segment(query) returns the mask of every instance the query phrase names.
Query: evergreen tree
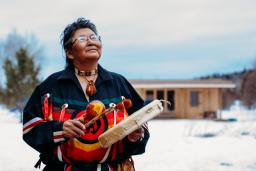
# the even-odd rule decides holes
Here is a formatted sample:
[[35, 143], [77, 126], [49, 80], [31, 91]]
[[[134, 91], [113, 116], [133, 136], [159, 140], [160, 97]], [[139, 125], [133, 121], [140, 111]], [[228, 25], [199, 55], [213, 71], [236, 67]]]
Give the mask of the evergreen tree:
[[[16, 54], [21, 48], [26, 49], [28, 56], [35, 58], [37, 60], [33, 60], [39, 65], [40, 64], [42, 59], [44, 55], [44, 51], [42, 46], [39, 42], [35, 34], [22, 34], [18, 33], [14, 28], [5, 38], [1, 39], [0, 40], [0, 66], [4, 66], [5, 62], [8, 58], [14, 64], [16, 64]], [[7, 79], [5, 76], [5, 71], [0, 67], [0, 74], [1, 78], [0, 81], [0, 86], [5, 87]]]
[[41, 59], [43, 59], [43, 49], [39, 42], [34, 34], [19, 34], [16, 30], [12, 30], [4, 39], [0, 39], [0, 78], [0, 103], [4, 104], [8, 107], [14, 107], [22, 110], [27, 99], [31, 94], [33, 90], [40, 80], [38, 79], [39, 75]]
[[15, 60], [12, 60], [8, 58], [5, 59], [3, 68], [5, 73], [6, 79], [6, 86], [2, 91], [4, 101], [9, 107], [13, 107], [17, 106], [18, 103], [22, 102], [26, 98], [31, 95], [32, 92], [36, 85], [39, 84], [40, 80], [38, 78], [39, 73], [40, 69], [40, 66], [36, 64], [33, 57], [29, 55], [27, 49], [24, 48], [20, 48], [16, 53]]

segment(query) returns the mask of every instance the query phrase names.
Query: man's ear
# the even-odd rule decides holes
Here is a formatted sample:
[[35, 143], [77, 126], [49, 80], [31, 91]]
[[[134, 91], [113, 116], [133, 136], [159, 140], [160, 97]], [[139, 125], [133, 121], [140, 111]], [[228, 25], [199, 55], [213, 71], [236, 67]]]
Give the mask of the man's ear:
[[71, 51], [70, 50], [66, 50], [66, 54], [69, 59], [74, 59], [74, 57]]

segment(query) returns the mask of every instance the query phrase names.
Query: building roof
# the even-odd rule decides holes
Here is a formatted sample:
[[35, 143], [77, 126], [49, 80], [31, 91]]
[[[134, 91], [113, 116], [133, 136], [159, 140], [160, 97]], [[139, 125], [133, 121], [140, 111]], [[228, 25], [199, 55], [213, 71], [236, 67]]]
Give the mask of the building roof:
[[129, 80], [132, 85], [136, 88], [235, 88], [236, 86], [233, 82], [225, 80], [217, 79], [208, 79], [206, 80]]

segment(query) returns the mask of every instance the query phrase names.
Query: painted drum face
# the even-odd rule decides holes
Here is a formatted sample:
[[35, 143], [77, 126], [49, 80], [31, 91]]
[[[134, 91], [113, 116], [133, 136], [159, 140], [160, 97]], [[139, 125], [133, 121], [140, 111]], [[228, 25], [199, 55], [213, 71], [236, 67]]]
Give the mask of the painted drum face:
[[[103, 148], [99, 145], [98, 138], [101, 134], [107, 130], [120, 122], [129, 115], [125, 112], [121, 111], [116, 111], [116, 110], [111, 112], [104, 115], [90, 126], [84, 130], [84, 133], [86, 133], [78, 138], [71, 139], [65, 143], [61, 144], [61, 149], [62, 155], [64, 159], [66, 162], [74, 160], [77, 161], [87, 162], [91, 162], [107, 160], [115, 160], [116, 156], [123, 151], [122, 145], [121, 142], [117, 142], [117, 143], [112, 145], [112, 147], [108, 148]], [[82, 114], [86, 113], [86, 111], [83, 111], [76, 115], [78, 119]]]

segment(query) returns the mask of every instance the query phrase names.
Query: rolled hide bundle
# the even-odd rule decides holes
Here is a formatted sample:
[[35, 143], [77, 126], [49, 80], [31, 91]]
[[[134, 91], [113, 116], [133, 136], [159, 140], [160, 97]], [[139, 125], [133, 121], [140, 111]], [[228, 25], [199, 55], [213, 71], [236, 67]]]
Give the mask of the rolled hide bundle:
[[128, 117], [126, 118], [115, 126], [109, 129], [98, 137], [99, 143], [102, 148], [107, 148], [111, 146], [113, 144], [122, 139], [143, 125], [143, 124], [152, 119], [158, 115], [163, 111], [163, 107], [161, 101], [159, 100], [155, 100], [145, 106]]

